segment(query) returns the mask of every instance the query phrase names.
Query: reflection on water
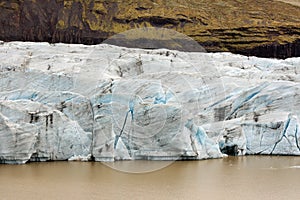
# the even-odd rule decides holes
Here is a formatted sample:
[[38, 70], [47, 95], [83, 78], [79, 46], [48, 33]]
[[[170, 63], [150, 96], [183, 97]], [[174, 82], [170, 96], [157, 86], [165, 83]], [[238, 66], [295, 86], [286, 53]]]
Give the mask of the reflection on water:
[[[0, 165], [0, 199], [106, 199], [223, 199], [237, 200], [244, 199], [270, 199], [274, 200], [289, 199], [299, 199], [300, 193], [299, 187], [300, 185], [300, 157], [264, 157], [252, 156], [250, 157], [231, 157], [224, 159], [197, 161], [179, 161], [172, 164], [165, 168], [154, 172], [137, 174], [127, 173], [114, 170], [105, 165], [98, 163], [66, 162], [32, 163], [24, 165]], [[162, 164], [158, 162], [140, 161], [135, 161], [130, 163], [122, 162], [118, 163], [119, 166], [123, 165], [132, 167], [133, 165], [139, 166], [152, 165], [156, 166]]]
[[149, 161], [130, 161], [114, 162], [110, 162], [102, 163], [105, 165], [111, 168], [121, 172], [134, 173], [145, 173], [157, 171], [167, 167], [176, 161], [162, 161], [156, 162], [158, 161], [153, 161], [147, 160]]

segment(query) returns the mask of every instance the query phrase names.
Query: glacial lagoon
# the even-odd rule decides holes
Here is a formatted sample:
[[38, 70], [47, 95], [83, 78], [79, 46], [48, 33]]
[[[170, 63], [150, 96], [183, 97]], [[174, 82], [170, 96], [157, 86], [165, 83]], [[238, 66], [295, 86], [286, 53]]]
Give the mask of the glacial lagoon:
[[[46, 162], [30, 163], [23, 165], [0, 165], [0, 190], [1, 198], [6, 200], [15, 199], [34, 200], [47, 198], [48, 199], [163, 199], [209, 199], [213, 200], [224, 199], [236, 200], [259, 199], [267, 200], [298, 199], [300, 195], [299, 187], [300, 161], [300, 157], [288, 156], [245, 156], [243, 157], [231, 157], [220, 159], [214, 159], [198, 161], [177, 161], [159, 170], [146, 173], [128, 173], [115, 170], [101, 162]], [[151, 167], [156, 167], [164, 164], [163, 161], [120, 161], [113, 164], [125, 169], [129, 166], [145, 169], [145, 166]]]

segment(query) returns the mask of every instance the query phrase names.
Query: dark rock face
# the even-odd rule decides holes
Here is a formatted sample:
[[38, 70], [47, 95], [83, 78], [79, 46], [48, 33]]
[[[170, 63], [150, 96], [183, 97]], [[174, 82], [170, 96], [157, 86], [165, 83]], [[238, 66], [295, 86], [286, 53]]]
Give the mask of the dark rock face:
[[51, 41], [52, 38], [55, 32], [55, 29], [58, 18], [57, 11], [61, 5], [55, 1], [43, 1], [39, 0], [35, 2], [36, 1], [11, 1], [7, 0], [0, 3], [0, 17], [1, 15], [0, 24], [0, 39], [6, 41], [18, 40], [29, 41]]
[[259, 57], [263, 57], [278, 58], [282, 59], [290, 57], [300, 57], [300, 41], [299, 39], [292, 43], [282, 44], [280, 44], [276, 43], [264, 45], [252, 48], [253, 49], [247, 49], [235, 52], [245, 55], [250, 55]]
[[[205, 47], [209, 51], [213, 52], [220, 51], [229, 51], [246, 55], [281, 58], [299, 56], [300, 26], [300, 7], [295, 6], [272, 0], [253, 0], [237, 1], [231, 0], [225, 1], [217, 0], [200, 2], [196, 0], [185, 1], [181, 0], [129, 0], [121, 3], [115, 0], [22, 0], [2, 0], [0, 4], [0, 40], [9, 41], [19, 40], [24, 41], [44, 41], [52, 43], [60, 42], [71, 43], [98, 44], [113, 35], [133, 28], [152, 27], [162, 27], [172, 29], [189, 36]], [[144, 38], [135, 38], [136, 41]]]

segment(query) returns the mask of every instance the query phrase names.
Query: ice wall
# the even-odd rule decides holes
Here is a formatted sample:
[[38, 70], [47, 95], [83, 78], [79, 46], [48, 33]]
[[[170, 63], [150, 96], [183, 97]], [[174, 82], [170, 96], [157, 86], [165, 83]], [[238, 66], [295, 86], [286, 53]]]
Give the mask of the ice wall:
[[277, 60], [243, 56], [226, 53], [186, 53], [164, 49], [152, 50], [130, 49], [102, 44], [93, 46], [59, 44], [10, 42], [1, 44], [0, 49], [0, 163], [24, 163], [28, 161], [65, 160], [85, 160], [94, 159], [98, 161], [131, 160], [139, 159], [160, 160], [195, 159], [219, 158], [227, 154], [237, 155], [254, 154], [300, 155], [299, 111], [300, 73], [300, 58], [292, 58], [284, 60]]

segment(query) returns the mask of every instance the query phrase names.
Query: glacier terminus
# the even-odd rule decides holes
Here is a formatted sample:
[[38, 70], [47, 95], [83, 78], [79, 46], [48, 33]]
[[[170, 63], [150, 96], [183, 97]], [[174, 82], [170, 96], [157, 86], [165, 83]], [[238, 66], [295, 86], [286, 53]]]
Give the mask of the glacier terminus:
[[112, 161], [121, 160], [198, 160], [212, 158], [221, 158], [227, 155], [300, 155], [300, 129], [299, 125], [300, 101], [300, 58], [289, 58], [284, 60], [250, 57], [226, 53], [183, 52], [174, 50], [162, 49], [151, 50], [128, 48], [104, 44], [89, 46], [78, 44], [57, 44], [22, 42], [1, 42], [0, 47], [0, 163], [22, 164], [29, 161], [78, 160]]

